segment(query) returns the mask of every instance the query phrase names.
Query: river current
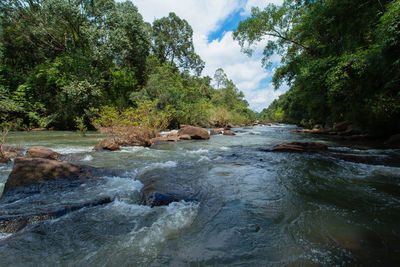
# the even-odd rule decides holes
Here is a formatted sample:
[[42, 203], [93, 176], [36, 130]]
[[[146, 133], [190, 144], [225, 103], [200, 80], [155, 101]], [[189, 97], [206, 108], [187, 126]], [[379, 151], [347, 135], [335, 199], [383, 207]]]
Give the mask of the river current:
[[[128, 147], [116, 152], [96, 152], [91, 149], [103, 137], [93, 132], [82, 138], [76, 132], [34, 132], [9, 134], [7, 143], [19, 145], [26, 148], [33, 145], [45, 146], [65, 155], [72, 162], [97, 167], [124, 170], [121, 177], [106, 177], [83, 183], [43, 187], [40, 192], [27, 194], [9, 201], [0, 201], [0, 216], [38, 213], [53, 210], [60, 206], [84, 203], [97, 198], [110, 196], [115, 201], [104, 205], [84, 208], [54, 219], [32, 224], [13, 235], [0, 234], [0, 266], [253, 266], [307, 266], [400, 265], [400, 150], [382, 150], [368, 144], [343, 143], [322, 137], [289, 132], [295, 126], [285, 125], [257, 126], [252, 129], [235, 129], [237, 136], [213, 136], [207, 141], [186, 141], [157, 144], [151, 148]], [[294, 141], [321, 141], [337, 152], [367, 155], [371, 160], [370, 164], [339, 159], [330, 153], [275, 153], [262, 151], [277, 144]], [[171, 203], [167, 206], [151, 207], [142, 205], [140, 199], [141, 180], [159, 182], [166, 189], [190, 194], [196, 201]], [[0, 166], [0, 189], [4, 186], [13, 163]]]

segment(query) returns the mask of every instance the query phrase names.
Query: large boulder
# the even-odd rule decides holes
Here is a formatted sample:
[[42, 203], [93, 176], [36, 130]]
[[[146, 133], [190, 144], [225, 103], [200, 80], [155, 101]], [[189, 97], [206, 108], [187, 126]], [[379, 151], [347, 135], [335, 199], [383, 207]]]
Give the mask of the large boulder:
[[273, 152], [314, 152], [325, 151], [327, 150], [327, 146], [325, 144], [313, 142], [291, 142], [293, 143], [280, 144], [275, 146], [270, 150]]
[[104, 139], [105, 140], [101, 140], [93, 149], [97, 151], [109, 150], [110, 151], [116, 151], [120, 150], [120, 146], [112, 140]]
[[9, 190], [16, 187], [28, 185], [35, 183], [43, 183], [54, 180], [63, 179], [74, 179], [93, 178], [108, 175], [118, 175], [117, 170], [98, 169], [93, 167], [52, 160], [40, 158], [22, 158], [20, 157], [15, 159], [13, 167], [11, 172], [5, 185], [4, 192], [5, 193]]
[[38, 146], [34, 146], [29, 148], [25, 155], [26, 158], [40, 158], [56, 160], [60, 159], [60, 158], [62, 155], [50, 149]]
[[183, 128], [181, 128], [178, 132], [178, 136], [187, 135], [191, 137], [191, 139], [202, 139], [206, 140], [210, 138], [210, 134], [209, 134], [208, 130], [207, 130], [203, 128], [191, 126], [187, 126]]

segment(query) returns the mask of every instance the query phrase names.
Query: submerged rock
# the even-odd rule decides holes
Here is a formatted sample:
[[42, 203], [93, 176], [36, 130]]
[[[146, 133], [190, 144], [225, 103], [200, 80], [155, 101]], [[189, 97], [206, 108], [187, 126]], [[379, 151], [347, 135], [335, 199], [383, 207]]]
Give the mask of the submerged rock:
[[160, 191], [150, 187], [151, 188], [146, 188], [142, 189], [141, 193], [142, 195], [142, 200], [145, 205], [153, 207], [157, 206], [161, 206], [168, 205], [173, 202], [178, 202], [183, 200], [186, 201], [195, 201], [195, 199], [189, 197], [176, 192]]
[[59, 160], [62, 155], [50, 149], [43, 147], [38, 146], [34, 146], [29, 148], [25, 155], [26, 158], [39, 158], [55, 160]]
[[324, 144], [315, 142], [291, 142], [293, 143], [280, 144], [273, 147], [270, 151], [275, 152], [313, 152], [326, 151], [328, 147]]
[[21, 230], [26, 226], [36, 224], [41, 222], [47, 220], [55, 219], [71, 212], [79, 210], [83, 208], [97, 206], [107, 204], [113, 201], [110, 197], [106, 197], [98, 199], [88, 202], [64, 207], [57, 210], [47, 212], [43, 212], [35, 214], [29, 214], [6, 216], [0, 216], [0, 233], [12, 234], [17, 232]]
[[206, 140], [210, 138], [210, 134], [209, 133], [206, 129], [198, 127], [190, 126], [185, 126], [185, 127], [180, 129], [178, 132], [178, 136], [187, 135], [191, 137], [191, 139], [201, 139]]
[[14, 162], [13, 168], [4, 187], [4, 193], [15, 187], [23, 186], [35, 183], [44, 183], [48, 181], [60, 179], [72, 179], [93, 178], [112, 174], [115, 175], [117, 171], [116, 170], [100, 169], [88, 166], [75, 164], [40, 158], [16, 158]]
[[101, 140], [93, 149], [97, 151], [107, 150], [112, 151], [116, 151], [120, 150], [120, 146], [116, 143], [113, 141], [106, 139], [102, 140]]

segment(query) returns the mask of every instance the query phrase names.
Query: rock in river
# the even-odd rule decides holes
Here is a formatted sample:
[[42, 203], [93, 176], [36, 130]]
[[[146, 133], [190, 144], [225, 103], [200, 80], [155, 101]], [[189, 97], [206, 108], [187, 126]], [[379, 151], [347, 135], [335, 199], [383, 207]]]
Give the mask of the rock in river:
[[107, 150], [112, 151], [116, 151], [120, 150], [120, 146], [116, 143], [110, 140], [106, 139], [102, 140], [93, 148], [93, 149], [97, 151]]
[[62, 155], [50, 149], [43, 147], [38, 146], [34, 146], [29, 148], [25, 155], [26, 158], [41, 158], [45, 159], [58, 160]]
[[324, 144], [315, 142], [291, 142], [293, 143], [280, 144], [273, 147], [270, 151], [275, 152], [313, 152], [326, 151], [328, 147]]
[[27, 185], [34, 183], [42, 183], [53, 180], [62, 179], [76, 179], [100, 177], [100, 176], [116, 174], [117, 170], [98, 169], [93, 167], [46, 159], [38, 158], [15, 158], [14, 165], [12, 170], [5, 185], [4, 192], [5, 193], [9, 190], [15, 187]]
[[236, 135], [233, 131], [229, 130], [224, 130], [223, 135], [232, 135], [230, 136]]
[[191, 137], [191, 139], [205, 139], [205, 140], [210, 138], [210, 134], [209, 134], [208, 130], [207, 130], [203, 128], [191, 126], [185, 126], [185, 127], [180, 129], [178, 132], [178, 136], [187, 135]]

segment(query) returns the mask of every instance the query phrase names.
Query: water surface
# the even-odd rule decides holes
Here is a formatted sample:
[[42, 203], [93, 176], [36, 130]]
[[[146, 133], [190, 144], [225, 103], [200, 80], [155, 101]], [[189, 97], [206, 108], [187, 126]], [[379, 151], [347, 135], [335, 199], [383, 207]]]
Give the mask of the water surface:
[[[53, 210], [58, 207], [82, 203], [105, 196], [116, 198], [111, 204], [82, 209], [58, 218], [31, 225], [11, 236], [0, 236], [0, 257], [2, 266], [36, 266], [40, 265], [91, 266], [256, 266], [396, 265], [400, 264], [400, 187], [399, 150], [382, 150], [367, 144], [341, 143], [319, 137], [290, 132], [291, 125], [276, 125], [271, 127], [257, 126], [252, 129], [235, 129], [237, 136], [213, 136], [209, 141], [188, 141], [159, 144], [151, 148], [129, 147], [117, 152], [95, 152], [90, 149], [103, 137], [94, 133], [83, 138], [73, 132], [45, 132], [11, 133], [7, 142], [25, 147], [36, 145], [48, 147], [67, 156], [71, 161], [96, 167], [121, 169], [125, 173], [120, 177], [107, 177], [79, 184], [50, 185], [41, 187], [38, 193], [32, 192], [10, 201], [0, 201], [0, 216], [24, 214]], [[320, 141], [339, 152], [367, 155], [373, 159], [371, 164], [344, 161], [327, 153], [305, 154], [263, 152], [259, 148], [268, 148], [276, 144], [290, 141]], [[165, 189], [190, 194], [198, 201], [172, 203], [168, 206], [151, 208], [141, 204], [139, 192], [143, 185], [142, 181], [161, 182]], [[0, 165], [0, 186], [5, 183], [12, 165]]]

